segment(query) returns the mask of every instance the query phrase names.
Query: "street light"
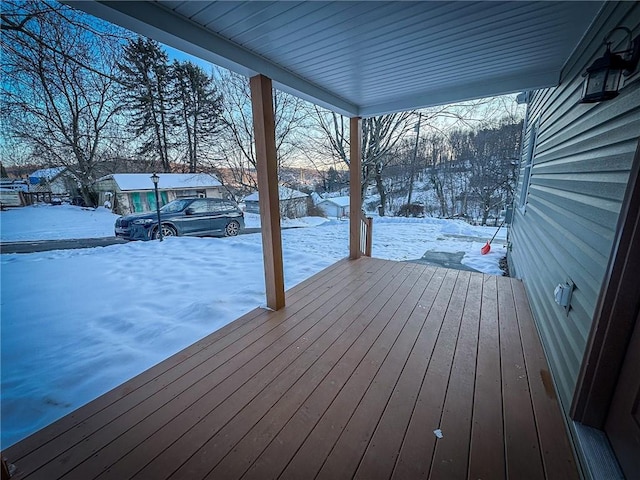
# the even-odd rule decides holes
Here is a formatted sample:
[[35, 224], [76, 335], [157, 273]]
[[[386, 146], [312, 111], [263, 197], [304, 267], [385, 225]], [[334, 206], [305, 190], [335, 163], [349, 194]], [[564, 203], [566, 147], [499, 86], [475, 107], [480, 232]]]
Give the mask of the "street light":
[[163, 241], [161, 222], [159, 201], [158, 188], [159, 176], [155, 173], [152, 174], [151, 179], [154, 185], [155, 196], [156, 202], [157, 217], [158, 223], [158, 231], [159, 241]]

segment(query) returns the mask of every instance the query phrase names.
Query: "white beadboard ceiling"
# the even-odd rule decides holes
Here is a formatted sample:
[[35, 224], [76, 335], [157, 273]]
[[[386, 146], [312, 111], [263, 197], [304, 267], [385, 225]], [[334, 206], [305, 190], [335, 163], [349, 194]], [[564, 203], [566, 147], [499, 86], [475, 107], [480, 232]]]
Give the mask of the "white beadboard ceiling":
[[555, 1], [481, 2], [459, 1], [348, 1], [344, 2], [308, 1], [158, 1], [67, 1], [72, 5], [141, 34], [247, 76], [261, 73], [273, 79], [275, 86], [348, 116], [368, 116], [556, 85], [559, 81], [561, 69], [600, 10], [602, 2]]

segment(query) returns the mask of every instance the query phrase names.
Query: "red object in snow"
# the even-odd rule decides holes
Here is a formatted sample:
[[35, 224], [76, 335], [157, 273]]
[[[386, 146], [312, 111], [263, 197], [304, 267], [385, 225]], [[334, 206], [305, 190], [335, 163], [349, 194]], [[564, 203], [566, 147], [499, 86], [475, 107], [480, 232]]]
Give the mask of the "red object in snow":
[[504, 224], [504, 219], [503, 221], [496, 231], [492, 237], [481, 249], [481, 254], [484, 255], [488, 254], [490, 252], [491, 246], [490, 248], [490, 243], [494, 240], [497, 234]]

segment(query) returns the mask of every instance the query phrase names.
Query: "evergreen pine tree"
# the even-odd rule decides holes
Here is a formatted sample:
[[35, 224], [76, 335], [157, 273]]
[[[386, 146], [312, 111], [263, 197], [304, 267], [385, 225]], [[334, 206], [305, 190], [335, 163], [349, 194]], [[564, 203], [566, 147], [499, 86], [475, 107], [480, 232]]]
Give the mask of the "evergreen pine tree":
[[209, 76], [198, 66], [190, 62], [173, 62], [172, 70], [175, 87], [174, 106], [174, 123], [180, 127], [185, 139], [186, 151], [186, 160], [189, 172], [195, 173], [202, 158], [204, 147], [209, 144], [215, 133], [221, 128], [222, 96], [216, 88], [213, 78]]
[[133, 129], [133, 134], [142, 141], [139, 150], [139, 154], [157, 156], [160, 161], [160, 168], [165, 172], [171, 172], [170, 150], [173, 146], [172, 139], [172, 128], [169, 96], [171, 81], [171, 74], [167, 55], [156, 41], [138, 36], [135, 40], [130, 40], [124, 49], [124, 61], [119, 63], [119, 68], [122, 73], [123, 99], [126, 107], [132, 114], [130, 125]]

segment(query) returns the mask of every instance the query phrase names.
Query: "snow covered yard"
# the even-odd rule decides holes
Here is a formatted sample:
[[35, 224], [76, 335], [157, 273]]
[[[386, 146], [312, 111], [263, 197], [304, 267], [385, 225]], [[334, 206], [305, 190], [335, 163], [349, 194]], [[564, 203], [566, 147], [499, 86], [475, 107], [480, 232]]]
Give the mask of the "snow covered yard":
[[[12, 444], [265, 302], [261, 239], [258, 233], [231, 238], [169, 238], [162, 242], [134, 242], [109, 247], [0, 256], [1, 303], [2, 417], [2, 449]], [[480, 256], [480, 247], [495, 232], [495, 228], [472, 227], [460, 221], [384, 217], [374, 219], [373, 256], [395, 260], [418, 259], [428, 250], [443, 252], [465, 252], [463, 263], [488, 273], [499, 274], [498, 261], [504, 254], [504, 230], [488, 256]], [[31, 207], [1, 213], [2, 240], [69, 238], [69, 231], [79, 237], [112, 236], [115, 216], [106, 210], [84, 210], [77, 207]], [[314, 227], [282, 230], [286, 288], [290, 288], [348, 254], [348, 222], [301, 219], [298, 224]], [[253, 226], [259, 219], [247, 217], [248, 226]]]
[[97, 238], [114, 236], [114, 226], [117, 216], [103, 206], [96, 209], [84, 208], [65, 204], [56, 206], [50, 205], [35, 205], [27, 207], [11, 209], [4, 211], [0, 214], [0, 240], [4, 242], [35, 240], [51, 240], [81, 238]]

